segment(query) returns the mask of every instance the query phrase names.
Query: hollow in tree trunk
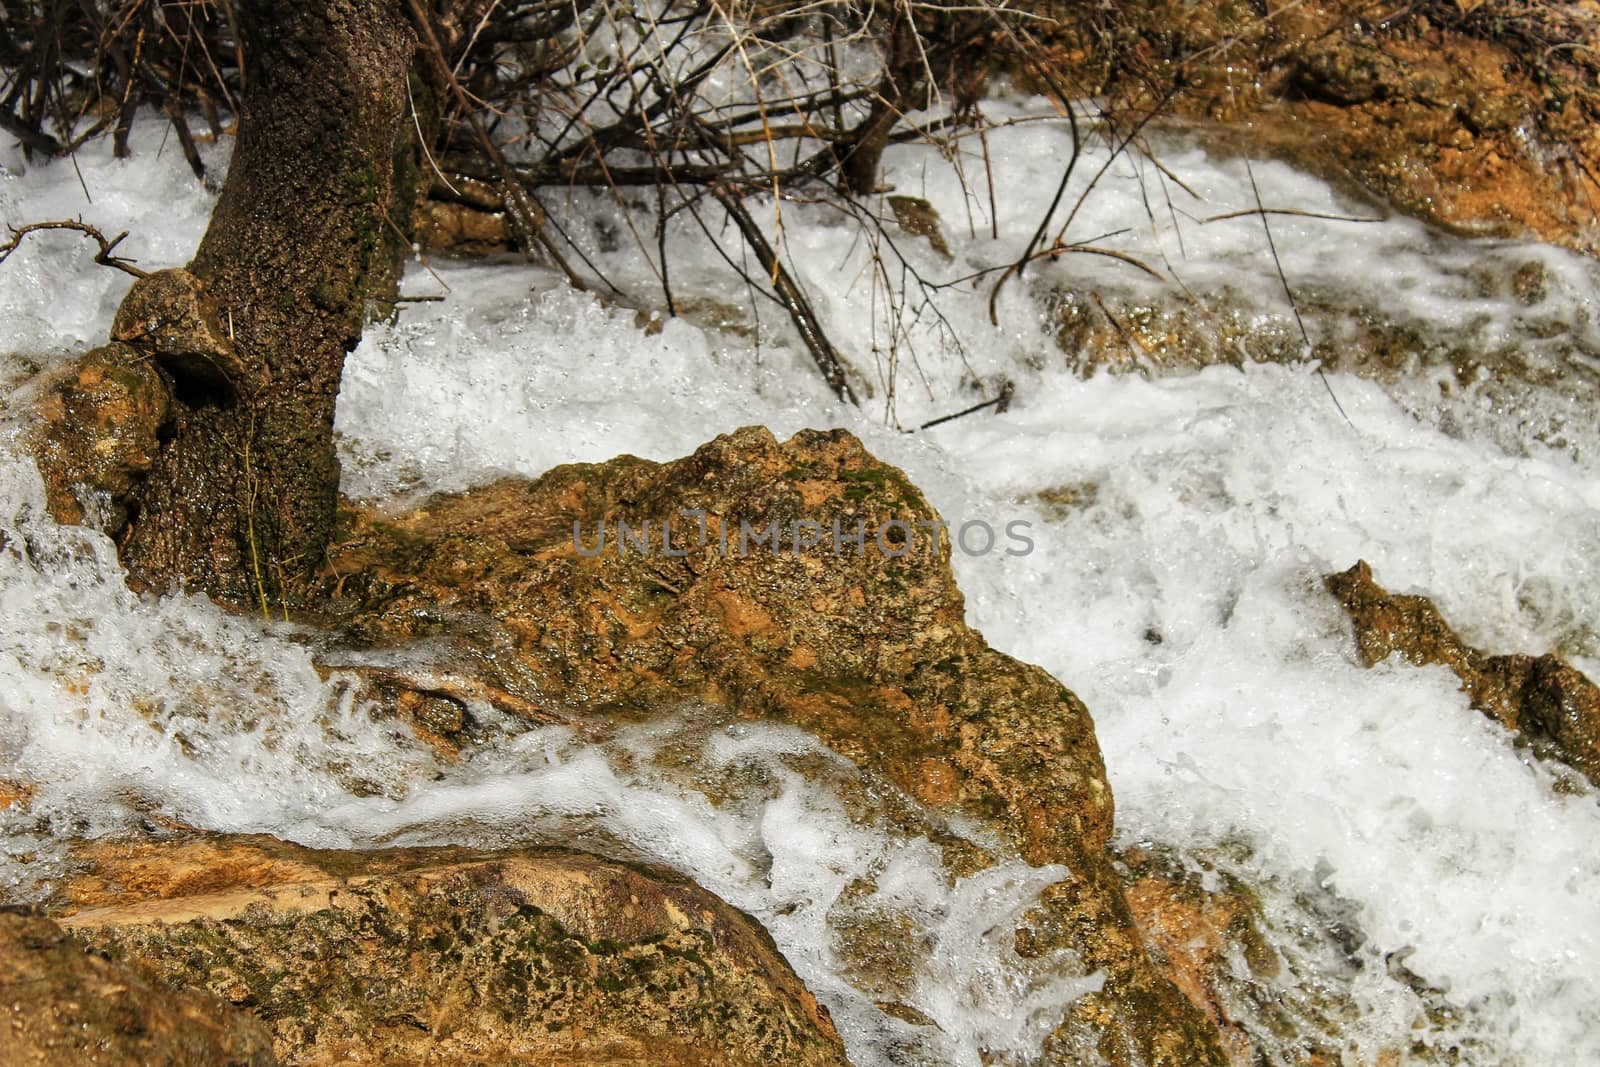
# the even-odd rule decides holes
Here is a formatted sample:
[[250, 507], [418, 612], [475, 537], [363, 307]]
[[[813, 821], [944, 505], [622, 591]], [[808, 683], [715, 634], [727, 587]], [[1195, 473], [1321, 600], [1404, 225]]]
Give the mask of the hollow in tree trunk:
[[331, 533], [340, 471], [331, 431], [345, 355], [357, 344], [368, 309], [393, 298], [409, 209], [410, 137], [404, 137], [408, 73], [416, 48], [402, 0], [245, 0], [237, 6], [248, 60], [237, 143], [225, 184], [202, 243], [187, 271], [162, 271], [137, 283], [119, 311], [113, 337], [148, 354], [171, 379], [174, 415], [149, 475], [133, 494], [120, 548], [131, 578], [155, 588], [195, 587], [223, 599], [260, 606], [292, 604], [319, 563]]

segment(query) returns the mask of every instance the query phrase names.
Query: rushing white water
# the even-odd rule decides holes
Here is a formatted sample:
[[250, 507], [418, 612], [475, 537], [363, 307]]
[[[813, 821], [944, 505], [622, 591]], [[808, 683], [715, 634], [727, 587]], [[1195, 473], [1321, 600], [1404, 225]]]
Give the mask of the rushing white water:
[[[1347, 1031], [1347, 1063], [1367, 1063], [1376, 1049], [1471, 1038], [1480, 1062], [1537, 1065], [1600, 1060], [1600, 813], [1593, 794], [1560, 792], [1437, 669], [1359, 668], [1346, 625], [1318, 578], [1364, 557], [1388, 587], [1428, 591], [1468, 638], [1497, 650], [1561, 650], [1592, 673], [1600, 663], [1600, 484], [1581, 358], [1596, 345], [1596, 264], [1545, 247], [1444, 238], [1402, 218], [1360, 225], [1285, 216], [1273, 222], [1287, 277], [1331, 307], [1364, 309], [1486, 349], [1512, 345], [1572, 365], [1565, 386], [1520, 393], [1520, 409], [1471, 387], [1443, 392], [1426, 368], [1388, 389], [1341, 374], [1322, 382], [1309, 367], [1264, 365], [1156, 379], [1070, 375], [1046, 311], [1052, 291], [1091, 285], [1108, 299], [1156, 299], [1155, 283], [1117, 262], [1083, 254], [1037, 264], [999, 294], [1000, 330], [988, 324], [988, 281], [941, 292], [942, 314], [894, 332], [862, 241], [821, 206], [783, 205], [786, 246], [832, 334], [876, 392], [860, 413], [839, 407], [768, 309], [761, 343], [680, 318], [647, 335], [634, 308], [608, 307], [536, 269], [438, 264], [407, 276], [410, 291], [448, 293], [373, 329], [348, 364], [339, 418], [348, 493], [382, 500], [626, 452], [669, 459], [736, 425], [845, 425], [910, 475], [948, 518], [1032, 519], [1039, 548], [1029, 557], [955, 557], [971, 620], [1000, 648], [1048, 667], [1092, 708], [1118, 804], [1119, 834], [1218, 861], [1263, 887], [1270, 919], [1285, 929], [1307, 920], [1306, 895], [1336, 902], [1359, 933], [1335, 977], [1364, 1013]], [[861, 1063], [977, 1063], [984, 1051], [1026, 1059], [1060, 1005], [1094, 983], [1068, 960], [1021, 961], [1004, 934], [1057, 872], [1011, 863], [949, 885], [926, 838], [850, 802], [854, 769], [793, 730], [712, 728], [683, 708], [680, 727], [624, 730], [591, 743], [562, 730], [500, 730], [461, 764], [445, 765], [393, 723], [372, 721], [337, 674], [323, 680], [300, 643], [189, 596], [155, 600], [127, 592], [105, 537], [49, 523], [12, 409], [0, 460], [0, 773], [39, 785], [31, 806], [0, 815], [14, 892], [37, 891], [61, 839], [122, 829], [150, 812], [213, 829], [269, 832], [316, 845], [561, 840], [669, 862], [760, 918], [838, 1019]], [[1187, 220], [1252, 207], [1244, 166], [1170, 133], [1161, 158], [1206, 204], [1153, 195], [1154, 169], [1113, 163], [1069, 236], [1125, 231], [1097, 242], [1169, 266], [1191, 290], [1245, 314], [1282, 318], [1286, 307], [1256, 216], [1204, 225]], [[0, 156], [0, 221], [72, 216], [132, 233], [123, 247], [149, 267], [183, 262], [200, 236], [211, 201], [152, 129], [123, 163], [91, 144], [78, 157], [89, 201], [71, 168]], [[928, 279], [954, 278], [1014, 257], [1048, 201], [1067, 136], [1057, 123], [1021, 122], [990, 132], [1002, 237], [989, 237], [988, 192], [922, 149], [890, 157], [887, 179], [938, 207], [957, 258], [948, 265], [924, 240], [896, 235], [899, 252]], [[102, 338], [127, 279], [93, 267], [74, 237], [44, 234], [0, 268], [0, 350], [8, 383]], [[912, 979], [889, 991], [852, 966], [848, 932], [885, 915], [907, 920], [927, 944]], [[640, 305], [653, 301], [647, 267], [599, 202], [574, 204], [592, 258]], [[1256, 162], [1252, 168], [1268, 206], [1357, 216], [1371, 211], [1286, 166]], [[674, 233], [676, 291], [739, 308], [748, 297], [690, 230]], [[909, 435], [892, 429], [967, 406], [1000, 374], [1018, 383], [1014, 406]], [[1464, 1015], [1414, 1033], [1420, 1001], [1386, 964], [1398, 959]], [[1508, 274], [1532, 259], [1545, 265], [1549, 293], [1532, 311], [1505, 289]], [[938, 1022], [935, 1033], [876, 1008], [889, 999]], [[1551, 412], [1563, 420], [1559, 448], [1543, 442]]]

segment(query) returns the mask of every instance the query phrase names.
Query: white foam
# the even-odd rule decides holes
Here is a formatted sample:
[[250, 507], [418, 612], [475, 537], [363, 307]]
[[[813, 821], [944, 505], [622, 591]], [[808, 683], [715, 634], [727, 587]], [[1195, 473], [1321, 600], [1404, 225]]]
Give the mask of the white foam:
[[[629, 311], [565, 290], [551, 273], [434, 264], [451, 289], [445, 303], [407, 306], [398, 325], [373, 328], [349, 362], [339, 416], [348, 490], [366, 498], [466, 484], [624, 452], [669, 459], [738, 424], [846, 425], [912, 477], [948, 518], [1033, 519], [1038, 550], [1028, 557], [955, 558], [970, 617], [996, 646], [1049, 667], [1093, 709], [1118, 803], [1120, 834], [1213, 856], [1226, 844], [1237, 872], [1260, 885], [1317, 886], [1348, 901], [1363, 935], [1353, 987], [1367, 1012], [1350, 1045], [1364, 1051], [1452, 1035], [1414, 1027], [1419, 1002], [1385, 967], [1392, 954], [1468, 1012], [1459, 1026], [1502, 1062], [1534, 1065], [1599, 1059], [1600, 818], [1592, 795], [1564, 796], [1435, 670], [1357, 667], [1347, 627], [1317, 578], [1365, 557], [1391, 589], [1428, 591], [1467, 636], [1498, 651], [1561, 648], [1590, 670], [1600, 663], [1600, 491], [1593, 451], [1505, 450], [1465, 419], [1454, 438], [1412, 417], [1377, 385], [1331, 374], [1349, 426], [1309, 369], [1272, 366], [1157, 380], [1066, 375], [1038, 301], [1054, 286], [1091, 285], [1138, 294], [1146, 283], [1118, 263], [1067, 255], [1001, 292], [1002, 331], [987, 326], [987, 292], [952, 292], [945, 311], [968, 346], [964, 360], [925, 322], [896, 379], [898, 418], [908, 425], [973, 401], [966, 378], [1004, 373], [1021, 383], [1010, 413], [973, 415], [915, 436], [890, 431], [884, 385], [860, 414], [836, 407], [801, 349], [775, 329], [761, 345], [675, 320], [648, 337]], [[626, 732], [596, 745], [552, 729], [505, 736], [453, 768], [351, 702], [340, 679], [321, 680], [299, 644], [191, 597], [156, 601], [126, 592], [105, 538], [48, 524], [35, 477], [6, 445], [0, 498], [0, 748], [19, 776], [43, 784], [32, 821], [5, 815], [10, 855], [128, 824], [142, 808], [215, 829], [268, 831], [317, 845], [559, 839], [655, 856], [758, 915], [842, 1023], [859, 1062], [976, 1062], [981, 1050], [1035, 1048], [1052, 1010], [1094, 981], [1063, 959], [1035, 971], [1010, 953], [1005, 932], [1055, 872], [1010, 864], [949, 886], [925, 837], [846, 810], [850, 771], [792, 730]], [[1404, 219], [1366, 226], [1283, 217], [1273, 228], [1295, 284], [1488, 345], [1554, 324], [1574, 343], [1593, 344], [1595, 264], [1544, 247], [1444, 238]], [[965, 201], [950, 174], [920, 149], [890, 156], [888, 179], [938, 205], [958, 260], [946, 267], [921, 240], [898, 240], [912, 264], [942, 278], [1015, 256], [1051, 192], [1065, 134], [1057, 123], [992, 131], [1004, 237], [987, 239], [986, 194]], [[1131, 164], [1112, 166], [1081, 226], [1127, 232], [1105, 242], [1156, 261], [1165, 253], [1192, 288], [1281, 315], [1276, 276], [1255, 219], [1151, 224]], [[72, 349], [102, 337], [122, 284], [63, 245], [41, 245], [0, 268], [1, 349]], [[851, 233], [822, 208], [784, 205], [791, 259], [851, 362], [873, 377], [887, 333]], [[181, 262], [208, 210], [176, 156], [125, 163], [84, 154], [91, 189], [121, 189], [123, 216], [97, 220], [172, 242], [139, 250], [146, 261]], [[842, 955], [840, 922], [905, 914], [934, 945], [901, 1001], [939, 1023], [938, 1034], [883, 1013]], [[1251, 207], [1242, 166], [1170, 136], [1157, 147], [1207, 203], [1180, 205], [1198, 215]], [[5, 221], [61, 214], [73, 194], [70, 168], [40, 167], [0, 185]], [[1254, 165], [1268, 206], [1361, 213], [1326, 185], [1278, 164]], [[678, 293], [745, 302], [695, 235], [674, 231]], [[1535, 258], [1549, 268], [1552, 294], [1536, 313], [1472, 279]], [[627, 247], [606, 251], [596, 225], [574, 227], [619, 285], [643, 295], [650, 274]], [[1032, 494], [1063, 484], [1096, 487], [1082, 505], [1047, 520]], [[1290, 892], [1266, 892], [1277, 922], [1305, 922]], [[789, 765], [801, 756], [834, 769], [813, 781]], [[431, 275], [412, 271], [408, 289], [437, 290]], [[672, 745], [693, 758], [656, 761]]]
[[[130, 138], [130, 158], [117, 160], [109, 137], [88, 142], [77, 151], [75, 163], [26, 163], [8, 137], [0, 158], [0, 225], [13, 226], [52, 220], [80, 220], [96, 227], [109, 239], [128, 233], [115, 252], [148, 271], [182, 265], [190, 258], [204, 231], [215, 198], [213, 193], [189, 171], [166, 123], [136, 123]], [[48, 361], [104, 343], [114, 312], [134, 279], [128, 274], [93, 263], [97, 247], [89, 237], [69, 232], [41, 232], [30, 235], [0, 269], [0, 353], [18, 352]], [[230, 144], [199, 146], [210, 175], [219, 178], [225, 170]]]

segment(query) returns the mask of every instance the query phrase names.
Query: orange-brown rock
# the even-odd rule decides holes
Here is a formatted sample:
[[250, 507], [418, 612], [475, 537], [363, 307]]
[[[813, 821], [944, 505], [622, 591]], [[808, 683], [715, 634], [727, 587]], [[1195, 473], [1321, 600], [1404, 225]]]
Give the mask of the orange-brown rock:
[[[1127, 896], [1134, 915], [1152, 951], [1179, 989], [1211, 1018], [1220, 1032], [1230, 1065], [1245, 1067], [1253, 1062], [1256, 1050], [1238, 1004], [1240, 987], [1252, 985], [1257, 976], [1266, 980], [1276, 977], [1280, 964], [1259, 926], [1254, 902], [1238, 887], [1207, 891], [1199, 878], [1168, 856], [1137, 847], [1126, 850], [1119, 859], [1126, 870]], [[1248, 968], [1241, 974], [1233, 959], [1237, 951]]]
[[130, 346], [115, 343], [91, 351], [58, 375], [41, 393], [33, 449], [45, 487], [48, 507], [55, 518], [62, 523], [83, 523], [87, 508], [103, 503], [112, 510], [102, 518], [114, 529], [125, 520], [118, 503], [150, 468], [159, 445], [158, 433], [168, 417], [170, 402], [166, 384], [151, 362]]
[[[1087, 709], [1051, 675], [992, 650], [964, 621], [964, 603], [950, 571], [948, 541], [931, 536], [938, 515], [900, 472], [873, 459], [849, 433], [806, 431], [781, 444], [762, 428], [719, 437], [686, 458], [665, 464], [630, 458], [558, 468], [533, 481], [507, 480], [465, 493], [437, 496], [399, 517], [361, 512], [329, 555], [326, 610], [343, 633], [346, 660], [368, 648], [429, 656], [441, 671], [468, 674], [543, 714], [647, 718], [695, 701], [734, 721], [763, 719], [797, 725], [939, 816], [962, 815], [992, 827], [1028, 863], [1065, 863], [1072, 875], [1047, 891], [1019, 937], [1019, 950], [1035, 956], [1069, 948], [1105, 986], [1073, 1005], [1046, 1051], [1048, 1062], [1193, 1066], [1221, 1062], [1212, 1028], [1150, 964], [1106, 853], [1113, 805]], [[754, 539], [775, 529], [782, 551]], [[817, 543], [794, 550], [795, 537]]]
[[1121, 850], [1116, 865], [1126, 881], [1128, 901], [1154, 955], [1180, 988], [1217, 1026], [1232, 1067], [1273, 1064], [1285, 1067], [1327, 1067], [1357, 1063], [1379, 1067], [1450, 1065], [1494, 1060], [1495, 1051], [1461, 1032], [1462, 1013], [1443, 993], [1404, 966], [1405, 952], [1385, 956], [1386, 977], [1411, 995], [1391, 1002], [1390, 1009], [1409, 1011], [1413, 1041], [1375, 1047], [1362, 1032], [1362, 1020], [1371, 1009], [1364, 971], [1374, 965], [1359, 923], [1360, 908], [1321, 887], [1302, 885], [1290, 893], [1281, 885], [1250, 886], [1203, 855], [1183, 855], [1148, 843]]
[[1600, 688], [1556, 655], [1491, 655], [1463, 643], [1427, 597], [1390, 594], [1375, 582], [1369, 565], [1362, 560], [1345, 572], [1327, 576], [1324, 582], [1353, 620], [1359, 656], [1368, 667], [1399, 654], [1408, 664], [1447, 666], [1459, 677], [1473, 707], [1485, 713], [1530, 744], [1537, 754], [1562, 760], [1600, 786]]
[[0, 778], [0, 812], [25, 809], [32, 801], [36, 788], [33, 784], [13, 778]]
[[417, 242], [427, 250], [449, 254], [486, 255], [511, 251], [515, 243], [511, 225], [504, 211], [488, 211], [466, 204], [429, 199], [420, 203], [413, 219]]
[[165, 1064], [174, 1067], [269, 1067], [277, 1063], [267, 1031], [257, 1020], [211, 995], [189, 989], [175, 990], [150, 974], [87, 951], [57, 924], [39, 916], [0, 912], [0, 990], [4, 990], [4, 1019], [0, 1023], [0, 1061], [11, 1067], [80, 1067], [85, 1064]]
[[1166, 115], [1203, 120], [1232, 133], [1224, 148], [1282, 155], [1329, 178], [1358, 186], [1422, 219], [1466, 231], [1535, 237], [1582, 250], [1600, 249], [1600, 54], [1591, 45], [1600, 35], [1600, 4], [1463, 4], [1445, 0], [1375, 7], [1360, 0], [1321, 0], [1264, 7], [1241, 0], [1152, 0], [1146, 3], [1072, 6], [1041, 4], [1058, 22], [1041, 32], [1054, 54], [1055, 77], [1081, 96], [1099, 96], [1128, 125], [1159, 105]]
[[170, 840], [85, 845], [78, 854], [79, 873], [60, 890], [68, 915], [60, 921], [80, 942], [146, 969], [171, 984], [198, 988], [263, 1021], [279, 1058], [287, 1064], [511, 1063], [760, 1067], [767, 1064], [840, 1065], [847, 1062], [834, 1025], [756, 922], [679, 876], [563, 850], [524, 850], [490, 853], [448, 848], [329, 853], [262, 837], [180, 836]]

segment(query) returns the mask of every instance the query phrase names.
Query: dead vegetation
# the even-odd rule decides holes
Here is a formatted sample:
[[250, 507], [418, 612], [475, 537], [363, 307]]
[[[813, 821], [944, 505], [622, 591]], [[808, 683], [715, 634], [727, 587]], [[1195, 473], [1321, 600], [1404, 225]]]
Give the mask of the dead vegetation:
[[[763, 306], [779, 310], [835, 395], [849, 402], [881, 390], [893, 421], [897, 389], [927, 383], [916, 346], [933, 342], [964, 357], [963, 341], [942, 308], [956, 290], [987, 294], [994, 321], [1001, 291], [1038, 261], [1090, 254], [1175, 285], [1169, 265], [1136, 260], [1107, 243], [1084, 208], [1103, 172], [1125, 154], [1147, 154], [1150, 124], [1184, 116], [1249, 120], [1252, 151], [1280, 152], [1448, 225], [1462, 216], [1581, 245], [1596, 216], [1598, 141], [1600, 102], [1595, 6], [1515, 0], [1430, 0], [1398, 6], [1336, 0], [1263, 7], [1230, 1], [1086, 5], [996, 0], [659, 0], [632, 6], [594, 0], [404, 0], [421, 45], [407, 100], [420, 151], [412, 217], [395, 225], [464, 252], [515, 251], [559, 269], [576, 286], [628, 305], [677, 315], [684, 301], [670, 232], [701, 234], [745, 289], [759, 340]], [[0, 125], [35, 155], [66, 155], [90, 138], [110, 134], [123, 154], [137, 114], [161, 112], [197, 174], [205, 172], [197, 144], [228, 133], [248, 69], [234, 0], [122, 0], [104, 7], [59, 0], [0, 0]], [[911, 249], [924, 238], [940, 249], [938, 219], [917, 221], [918, 201], [880, 187], [880, 159], [893, 144], [933, 144], [961, 177], [972, 201], [996, 213], [982, 90], [998, 74], [1049, 96], [1073, 137], [1054, 198], [1014, 260], [939, 277]], [[874, 311], [872, 336], [850, 347], [828, 336], [789, 249], [784, 215], [791, 205], [825, 205], [855, 226], [871, 256], [866, 286]], [[610, 202], [620, 242], [635, 245], [657, 292], [641, 293], [606, 275], [578, 216]], [[1462, 42], [1488, 42], [1506, 68], [1477, 84], [1460, 72]], [[1153, 212], [1184, 181], [1154, 160]], [[997, 407], [1005, 382], [969, 373], [975, 401]], [[1111, 152], [1095, 174], [1079, 166], [1089, 146]], [[1442, 54], [1406, 70], [1408, 51]], [[1276, 206], [1256, 204], [1267, 236]], [[852, 366], [850, 355], [863, 349], [872, 366]]]
[[[405, 0], [421, 46], [407, 101], [421, 151], [415, 198], [426, 229], [501, 235], [512, 248], [562, 269], [575, 285], [636, 306], [657, 303], [615, 284], [588, 253], [565, 212], [574, 190], [593, 190], [616, 204], [618, 217], [659, 285], [659, 307], [678, 313], [668, 228], [689, 223], [691, 232], [739, 234], [742, 253], [710, 240], [755, 301], [775, 304], [788, 318], [835, 395], [853, 403], [874, 384], [826, 335], [791, 257], [785, 234], [785, 204], [826, 204], [858, 226], [872, 253], [871, 297], [888, 326], [870, 341], [877, 384], [892, 396], [904, 366], [916, 367], [915, 333], [931, 322], [941, 343], [961, 344], [940, 309], [940, 294], [990, 278], [996, 289], [1039, 257], [1087, 250], [1063, 236], [1074, 214], [1064, 198], [1086, 140], [1096, 136], [1125, 149], [1154, 109], [1129, 130], [1079, 114], [1083, 89], [1047, 66], [1032, 34], [1050, 18], [989, 0], [768, 2], [764, 0], [666, 0], [633, 6], [591, 1]], [[3, 0], [0, 28], [0, 122], [34, 156], [66, 156], [90, 138], [110, 133], [123, 154], [135, 116], [153, 107], [165, 116], [197, 175], [205, 172], [197, 144], [229, 131], [248, 70], [234, 0], [127, 0], [102, 10], [61, 0]], [[954, 280], [927, 277], [901, 248], [920, 234], [900, 224], [914, 206], [880, 197], [879, 168], [885, 150], [903, 142], [933, 143], [955, 165], [988, 158], [981, 90], [992, 71], [1026, 68], [1046, 83], [1075, 136], [1058, 197], [1023, 254], [1011, 265]], [[438, 204], [504, 221], [489, 227], [439, 217]]]

